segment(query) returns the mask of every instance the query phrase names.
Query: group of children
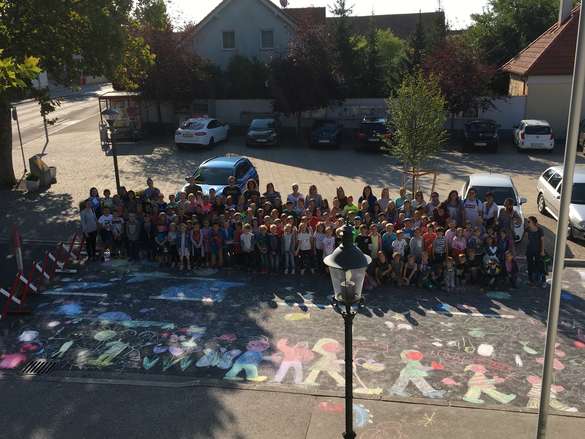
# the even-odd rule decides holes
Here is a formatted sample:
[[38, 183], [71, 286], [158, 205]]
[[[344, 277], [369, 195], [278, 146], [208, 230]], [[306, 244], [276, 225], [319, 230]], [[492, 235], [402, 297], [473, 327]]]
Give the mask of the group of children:
[[298, 185], [293, 185], [292, 192], [283, 198], [269, 182], [266, 192], [261, 195], [254, 181], [249, 181], [245, 191], [241, 191], [232, 177], [221, 193], [204, 194], [194, 182], [185, 192], [166, 197], [148, 180], [146, 189], [137, 194], [122, 188], [121, 193], [113, 196], [106, 189], [101, 196], [93, 187], [81, 213], [81, 221], [91, 258], [97, 258], [95, 240], [99, 233], [105, 254], [134, 260], [147, 259], [181, 270], [203, 267], [234, 267], [262, 273], [306, 274], [326, 271], [322, 258], [332, 253], [341, 240], [340, 229], [347, 223], [354, 225], [354, 241], [357, 247], [372, 257], [366, 282], [367, 289], [387, 284], [445, 289], [452, 292], [467, 284], [480, 283], [487, 286], [505, 285], [515, 289], [518, 274], [512, 230], [513, 222], [503, 222], [498, 218], [485, 218], [485, 202], [474, 202], [474, 206], [482, 206], [480, 215], [466, 208], [466, 200], [454, 202], [453, 191], [445, 202], [439, 202], [437, 193], [433, 192], [428, 203], [419, 191], [411, 201], [403, 188], [397, 198], [391, 200], [388, 189], [384, 189], [379, 199], [374, 196], [370, 187], [366, 186], [357, 203], [339, 187], [331, 204], [319, 194], [315, 185], [311, 186], [307, 195], [300, 194]]

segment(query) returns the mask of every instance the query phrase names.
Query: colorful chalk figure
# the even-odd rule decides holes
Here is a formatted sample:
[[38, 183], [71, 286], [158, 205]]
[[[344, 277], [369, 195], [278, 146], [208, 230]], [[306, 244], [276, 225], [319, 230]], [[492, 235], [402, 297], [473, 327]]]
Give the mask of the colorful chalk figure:
[[246, 348], [247, 350], [235, 360], [233, 365], [229, 371], [225, 374], [224, 379], [229, 380], [235, 380], [239, 381], [244, 378], [237, 376], [243, 371], [244, 371], [246, 379], [250, 381], [261, 382], [265, 381], [267, 377], [258, 375], [258, 365], [264, 360], [271, 360], [273, 357], [266, 357], [262, 355], [262, 352], [266, 351], [270, 346], [269, 340], [264, 337], [262, 338], [249, 341]]
[[106, 344], [107, 349], [100, 355], [94, 360], [88, 360], [86, 364], [100, 368], [109, 366], [113, 364], [113, 360], [128, 348], [128, 344], [120, 340], [116, 341], [111, 341]]
[[476, 404], [483, 404], [485, 401], [480, 398], [482, 393], [503, 404], [508, 404], [516, 398], [516, 394], [505, 394], [497, 390], [495, 386], [504, 382], [504, 379], [496, 376], [490, 380], [486, 375], [487, 370], [484, 365], [472, 364], [464, 368], [466, 372], [470, 371], [475, 374], [468, 380], [468, 389], [463, 399], [464, 401]]
[[409, 398], [410, 394], [406, 390], [411, 382], [425, 397], [432, 398], [441, 398], [447, 393], [443, 390], [434, 389], [426, 380], [430, 371], [444, 369], [443, 365], [438, 363], [433, 362], [431, 366], [423, 366], [421, 361], [424, 357], [421, 352], [414, 350], [407, 350], [400, 352], [401, 360], [406, 364], [400, 373], [399, 377], [390, 390], [390, 394]]
[[321, 355], [321, 356], [310, 368], [310, 372], [303, 384], [317, 386], [319, 384], [315, 381], [321, 373], [326, 373], [335, 381], [338, 387], [343, 387], [345, 384], [345, 379], [340, 375], [342, 360], [337, 359], [337, 354], [342, 351], [342, 347], [336, 340], [328, 338], [324, 338], [317, 341], [312, 349], [312, 351]]
[[297, 343], [293, 346], [288, 346], [288, 339], [279, 339], [276, 346], [278, 350], [282, 355], [282, 360], [279, 368], [273, 380], [276, 383], [281, 383], [290, 369], [292, 368], [294, 372], [294, 384], [301, 384], [303, 380], [303, 363], [308, 363], [314, 358], [314, 354], [309, 348], [307, 342], [301, 342]]
[[203, 352], [203, 356], [196, 362], [196, 367], [216, 367], [220, 369], [226, 370], [231, 369], [234, 358], [241, 354], [241, 351], [237, 349], [228, 350], [227, 348], [221, 346], [214, 340], [213, 340], [206, 343]]
[[[542, 386], [542, 380], [539, 376], [529, 375], [526, 379], [532, 386], [527, 395], [528, 397], [528, 402], [526, 407], [530, 409], [539, 409]], [[576, 407], [571, 407], [561, 402], [557, 398], [559, 393], [565, 391], [564, 387], [560, 385], [551, 385], [550, 402], [550, 407], [558, 411], [570, 412], [574, 413], [579, 411]]]

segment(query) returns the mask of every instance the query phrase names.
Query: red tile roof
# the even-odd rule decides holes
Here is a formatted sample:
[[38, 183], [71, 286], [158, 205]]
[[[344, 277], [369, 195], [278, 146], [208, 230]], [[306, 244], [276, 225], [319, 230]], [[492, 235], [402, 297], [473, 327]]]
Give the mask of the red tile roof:
[[285, 14], [289, 16], [292, 20], [299, 24], [324, 25], [326, 22], [326, 7], [307, 7], [305, 8], [287, 8], [282, 10]]
[[541, 75], [572, 75], [573, 72], [580, 11], [580, 5], [572, 10], [568, 19], [561, 24], [557, 22], [527, 47], [502, 67], [503, 71], [522, 76]]

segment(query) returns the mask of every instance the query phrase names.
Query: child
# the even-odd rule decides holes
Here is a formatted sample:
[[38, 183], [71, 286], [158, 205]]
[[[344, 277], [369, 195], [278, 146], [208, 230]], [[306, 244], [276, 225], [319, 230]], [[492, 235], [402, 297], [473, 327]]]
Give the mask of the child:
[[264, 224], [259, 227], [259, 232], [256, 237], [256, 241], [255, 246], [259, 256], [260, 268], [261, 273], [267, 273], [269, 264], [268, 256], [269, 250], [269, 244], [268, 237], [267, 233], [268, 229]]
[[429, 261], [429, 255], [427, 251], [423, 251], [421, 255], [421, 260], [419, 264], [418, 271], [417, 287], [421, 288], [430, 288], [431, 284], [431, 265]]
[[231, 224], [229, 220], [224, 219], [223, 224], [221, 231], [222, 238], [223, 242], [223, 249], [222, 249], [224, 265], [231, 265], [231, 259], [233, 256], [234, 234], [234, 229]]
[[424, 242], [422, 237], [420, 228], [416, 228], [414, 231], [414, 235], [411, 239], [409, 245], [410, 250], [409, 255], [414, 256], [418, 263], [421, 259], [422, 253], [424, 249]]
[[301, 265], [300, 273], [302, 276], [305, 272], [306, 268], [310, 268], [312, 273], [316, 272], [315, 271], [312, 265], [313, 239], [305, 223], [301, 223], [299, 226], [299, 230], [296, 237], [297, 241], [297, 245], [295, 253], [300, 259], [300, 267]]
[[434, 224], [430, 223], [427, 227], [427, 231], [423, 235], [423, 246], [425, 251], [431, 256], [432, 252], [433, 243], [437, 236]]
[[418, 271], [418, 267], [416, 261], [415, 255], [409, 255], [406, 263], [403, 268], [402, 281], [403, 285], [408, 286], [416, 284], [416, 276]]
[[114, 256], [121, 256], [124, 240], [124, 220], [122, 216], [117, 212], [119, 211], [114, 211], [112, 219], [112, 226], [113, 248], [113, 252]]
[[382, 247], [382, 238], [379, 232], [378, 233], [378, 228], [376, 224], [372, 224], [369, 229], [370, 231], [370, 238], [369, 253], [373, 260], [376, 259], [377, 255], [379, 251]]
[[452, 238], [451, 243], [450, 250], [450, 254], [453, 258], [457, 258], [460, 253], [465, 253], [467, 245], [467, 240], [464, 235], [464, 229], [460, 227], [456, 229], [456, 235]]
[[161, 221], [156, 227], [156, 235], [155, 240], [157, 259], [161, 266], [167, 265], [168, 261], [168, 254], [167, 231], [167, 226]]
[[466, 270], [466, 280], [474, 285], [479, 280], [481, 272], [481, 258], [476, 252], [474, 248], [468, 248], [467, 252], [466, 263], [465, 272]]
[[209, 239], [210, 261], [211, 267], [215, 267], [219, 268], [223, 266], [223, 249], [224, 245], [223, 238], [223, 234], [217, 221], [215, 221], [209, 234]]
[[187, 229], [187, 225], [185, 223], [181, 223], [179, 227], [179, 231], [176, 237], [176, 247], [179, 260], [179, 269], [182, 271], [184, 268], [184, 263], [186, 260], [187, 266], [187, 270], [191, 270], [190, 254], [192, 250], [191, 243], [191, 238]]
[[101, 216], [98, 219], [98, 228], [104, 249], [104, 253], [105, 251], [111, 252], [113, 244], [113, 240], [112, 225], [113, 217], [108, 207], [103, 207]]
[[113, 209], [114, 205], [113, 199], [111, 197], [111, 193], [109, 189], [105, 189], [103, 192], [104, 197], [101, 201], [101, 205], [102, 209], [107, 208], [111, 211]]
[[460, 253], [457, 257], [456, 262], [456, 285], [460, 288], [465, 285], [466, 281], [466, 257], [464, 253]]
[[283, 256], [284, 272], [285, 275], [289, 273], [291, 274], [295, 274], [295, 267], [294, 256], [296, 245], [295, 237], [293, 233], [293, 227], [289, 224], [285, 224], [284, 231], [281, 244]]
[[193, 229], [191, 233], [191, 239], [193, 259], [193, 263], [195, 267], [199, 267], [203, 265], [206, 255], [205, 250], [204, 237], [199, 223], [195, 222], [193, 225]]
[[135, 213], [129, 213], [125, 228], [127, 241], [126, 242], [129, 261], [133, 261], [138, 259], [138, 251], [139, 247], [138, 244], [141, 234], [140, 223], [137, 221]]
[[[240, 266], [242, 265], [241, 254], [241, 241], [240, 239], [243, 232], [243, 225], [241, 221], [237, 221], [235, 224], [235, 229], [233, 235], [233, 241], [230, 252], [236, 264]], [[234, 217], [235, 219], [235, 214]]]
[[498, 248], [496, 244], [495, 243], [494, 238], [490, 236], [489, 235], [486, 239], [486, 244], [484, 250], [484, 266], [488, 264], [490, 260], [495, 259], [497, 264], [499, 262], [498, 255], [497, 257], [498, 252]]
[[156, 253], [155, 248], [155, 228], [151, 220], [150, 216], [146, 215], [144, 219], [143, 231], [142, 236], [142, 248], [145, 253], [148, 260], [153, 261], [155, 260]]
[[394, 232], [394, 227], [392, 223], [387, 223], [385, 227], [385, 231], [382, 237], [382, 249], [388, 257], [391, 257], [393, 250], [392, 243], [398, 238]]
[[365, 254], [370, 254], [370, 248], [371, 240], [369, 235], [367, 226], [363, 223], [359, 228], [359, 235], [355, 239], [355, 243], [358, 248]]
[[448, 292], [453, 292], [455, 288], [456, 284], [455, 285], [456, 280], [455, 263], [453, 257], [449, 256], [445, 263], [445, 271], [444, 275], [445, 279], [444, 281], [446, 290]]
[[496, 244], [498, 249], [497, 254], [499, 262], [500, 261], [504, 261], [504, 257], [507, 251], [510, 250], [509, 245], [509, 239], [507, 231], [505, 229], [501, 229], [499, 232], [499, 238], [497, 244]]
[[249, 270], [253, 267], [255, 256], [254, 252], [255, 248], [254, 237], [250, 223], [246, 223], [243, 228], [243, 232], [240, 237], [240, 243], [242, 255], [243, 260], [245, 265]]
[[167, 243], [169, 256], [169, 260], [171, 264], [171, 268], [175, 268], [179, 261], [179, 254], [177, 248], [177, 228], [175, 223], [170, 223], [167, 235]]
[[499, 276], [500, 276], [501, 270], [499, 266], [497, 258], [493, 258], [488, 261], [488, 264], [485, 270], [485, 282], [490, 289], [496, 287]]
[[404, 238], [404, 236], [402, 230], [398, 230], [397, 233], [397, 238], [392, 244], [393, 252], [395, 253], [397, 252], [400, 256], [402, 260], [405, 257], [407, 242]]
[[319, 221], [316, 226], [316, 230], [314, 234], [315, 249], [316, 257], [316, 264], [320, 271], [322, 270], [324, 253], [323, 248], [323, 242], [326, 236], [325, 231], [325, 223]]
[[504, 258], [504, 262], [503, 273], [507, 282], [512, 289], [516, 289], [517, 287], [518, 265], [512, 252], [509, 250], [505, 252]]
[[377, 286], [381, 286], [391, 279], [392, 275], [392, 267], [388, 262], [385, 255], [382, 251], [378, 251], [377, 256], [373, 263], [374, 267], [374, 281]]
[[273, 223], [270, 227], [269, 244], [269, 256], [270, 268], [272, 273], [277, 273], [279, 269], [280, 264], [281, 248], [281, 240], [278, 234], [278, 230], [276, 225]]
[[446, 239], [444, 236], [444, 229], [441, 227], [437, 227], [437, 235], [433, 243], [432, 250], [433, 262], [436, 264], [443, 264], [446, 256], [447, 250], [447, 244]]
[[203, 261], [202, 261], [205, 266], [208, 266], [210, 261], [210, 235], [211, 231], [209, 219], [203, 219], [203, 225], [201, 228], [201, 232], [203, 240], [203, 244], [204, 252]]
[[449, 221], [449, 225], [448, 229], [445, 233], [445, 239], [447, 244], [447, 248], [450, 249], [452, 248], [452, 241], [455, 236], [456, 236], [457, 232], [457, 224], [455, 220], [451, 219]]
[[433, 271], [431, 273], [431, 284], [433, 288], [442, 288], [444, 285], [444, 267], [443, 263], [439, 263], [441, 264], [435, 264]]
[[399, 252], [394, 252], [392, 256], [391, 269], [391, 278], [394, 283], [398, 286], [402, 286], [402, 281], [403, 265], [401, 256]]

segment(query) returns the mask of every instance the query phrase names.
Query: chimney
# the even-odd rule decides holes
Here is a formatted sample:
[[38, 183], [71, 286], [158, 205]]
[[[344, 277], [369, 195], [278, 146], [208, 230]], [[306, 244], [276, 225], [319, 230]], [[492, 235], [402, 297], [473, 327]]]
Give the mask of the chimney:
[[572, 0], [560, 0], [559, 22], [559, 25], [563, 24], [567, 19], [570, 15], [572, 8]]

